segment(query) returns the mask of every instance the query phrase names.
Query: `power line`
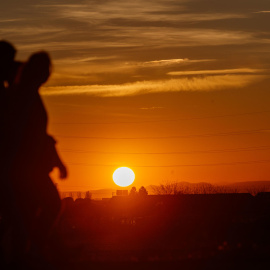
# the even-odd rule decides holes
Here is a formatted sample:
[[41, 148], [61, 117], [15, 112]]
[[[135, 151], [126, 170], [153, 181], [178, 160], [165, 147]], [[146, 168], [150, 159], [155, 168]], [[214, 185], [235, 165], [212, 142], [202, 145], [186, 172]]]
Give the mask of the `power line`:
[[[254, 161], [246, 161], [222, 163], [198, 164], [185, 164], [179, 165], [181, 164], [171, 165], [159, 165], [161, 166], [155, 165], [137, 165], [131, 166], [129, 167], [136, 168], [164, 168], [183, 167], [199, 167], [218, 166], [222, 166], [241, 165], [260, 164], [263, 164], [270, 163], [270, 160], [256, 160]], [[118, 164], [95, 164], [81, 163], [67, 162], [67, 164], [79, 166], [99, 167], [118, 167], [122, 165]]]
[[248, 112], [246, 113], [232, 114], [218, 115], [214, 116], [198, 117], [183, 118], [173, 119], [159, 120], [139, 121], [129, 121], [109, 122], [86, 122], [82, 123], [74, 122], [53, 122], [50, 124], [57, 125], [102, 125], [121, 124], [132, 124], [151, 123], [170, 122], [184, 121], [195, 120], [212, 119], [219, 118], [234, 117], [260, 114], [269, 113], [270, 113], [270, 110], [265, 110], [267, 111]]
[[241, 152], [250, 151], [265, 150], [269, 150], [270, 146], [258, 146], [256, 147], [236, 148], [226, 149], [206, 150], [185, 151], [181, 151], [163, 152], [116, 152], [100, 151], [82, 150], [64, 149], [60, 150], [61, 152], [82, 153], [103, 154], [113, 154], [134, 155], [165, 155], [190, 154], [219, 153]]
[[256, 134], [264, 132], [268, 132], [270, 131], [269, 127], [268, 129], [244, 130], [246, 131], [223, 132], [219, 133], [213, 133], [186, 135], [163, 136], [152, 136], [146, 137], [148, 136], [142, 137], [112, 137], [92, 136], [75, 136], [55, 135], [56, 137], [74, 139], [88, 139], [109, 140], [137, 140], [158, 139], [171, 139], [188, 138], [209, 137], [224, 136], [243, 135], [252, 134]]

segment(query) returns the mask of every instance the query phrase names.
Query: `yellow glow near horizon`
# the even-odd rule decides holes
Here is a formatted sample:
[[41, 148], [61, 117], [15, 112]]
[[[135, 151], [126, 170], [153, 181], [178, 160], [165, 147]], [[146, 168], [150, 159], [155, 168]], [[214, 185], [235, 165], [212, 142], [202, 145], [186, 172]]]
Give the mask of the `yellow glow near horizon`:
[[113, 180], [115, 184], [122, 187], [126, 187], [130, 185], [134, 182], [135, 178], [135, 174], [130, 168], [126, 167], [121, 167], [117, 169], [116, 169], [113, 174]]

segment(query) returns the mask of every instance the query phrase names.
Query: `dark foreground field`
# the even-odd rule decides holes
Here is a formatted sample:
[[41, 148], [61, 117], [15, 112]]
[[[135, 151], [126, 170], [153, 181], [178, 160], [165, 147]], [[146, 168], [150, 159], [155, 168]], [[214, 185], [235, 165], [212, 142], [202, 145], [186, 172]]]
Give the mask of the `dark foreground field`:
[[35, 262], [32, 269], [189, 269], [269, 269], [270, 265], [270, 193], [261, 193], [256, 196], [248, 194], [219, 194], [197, 195], [169, 195], [134, 197], [115, 197], [110, 200], [102, 201], [95, 201], [87, 199], [79, 199], [75, 201], [71, 198], [63, 199], [64, 210], [55, 234], [51, 241], [46, 262]]

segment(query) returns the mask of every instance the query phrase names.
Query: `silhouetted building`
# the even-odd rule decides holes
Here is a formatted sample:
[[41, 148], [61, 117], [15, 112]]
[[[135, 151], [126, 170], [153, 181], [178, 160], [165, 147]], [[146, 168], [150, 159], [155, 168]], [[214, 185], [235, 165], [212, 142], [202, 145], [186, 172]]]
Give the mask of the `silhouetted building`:
[[116, 190], [116, 196], [128, 196], [128, 190]]

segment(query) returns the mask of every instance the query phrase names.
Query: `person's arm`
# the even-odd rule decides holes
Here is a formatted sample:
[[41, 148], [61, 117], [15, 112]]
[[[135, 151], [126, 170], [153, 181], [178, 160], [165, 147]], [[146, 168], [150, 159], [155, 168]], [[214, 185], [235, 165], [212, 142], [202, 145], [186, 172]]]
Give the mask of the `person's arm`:
[[54, 138], [52, 136], [48, 135], [50, 142], [51, 148], [52, 146], [52, 151], [53, 165], [59, 169], [59, 177], [60, 179], [64, 179], [67, 178], [67, 169], [65, 165], [63, 163], [59, 156], [55, 146], [56, 142]]

